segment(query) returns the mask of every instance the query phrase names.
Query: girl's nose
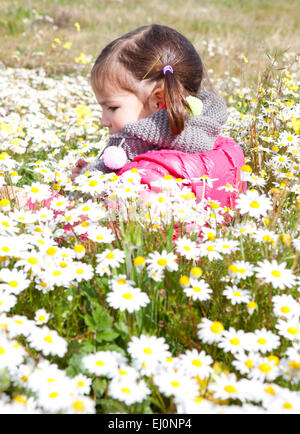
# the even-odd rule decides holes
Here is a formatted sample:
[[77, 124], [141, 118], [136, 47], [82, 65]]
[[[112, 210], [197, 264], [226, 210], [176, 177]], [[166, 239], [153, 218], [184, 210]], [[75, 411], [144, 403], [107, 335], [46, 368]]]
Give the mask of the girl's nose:
[[101, 123], [102, 126], [105, 127], [110, 127], [111, 125], [111, 124], [108, 117], [104, 114], [102, 114]]

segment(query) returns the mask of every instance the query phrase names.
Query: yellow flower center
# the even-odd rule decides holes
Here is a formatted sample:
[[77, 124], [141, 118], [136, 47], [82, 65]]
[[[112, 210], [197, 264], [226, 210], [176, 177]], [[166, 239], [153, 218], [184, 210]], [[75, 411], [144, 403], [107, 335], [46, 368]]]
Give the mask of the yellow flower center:
[[73, 407], [75, 411], [79, 412], [83, 412], [85, 410], [85, 406], [84, 406], [83, 402], [78, 400], [79, 401], [75, 401], [73, 404]]
[[240, 344], [240, 340], [238, 338], [234, 338], [230, 340], [230, 343], [233, 345], [239, 345]]
[[208, 246], [207, 249], [207, 251], [212, 252], [210, 251], [214, 251], [214, 246]]
[[107, 259], [113, 259], [115, 256], [113, 252], [109, 252], [106, 256]]
[[126, 388], [123, 388], [121, 389], [122, 393], [129, 394], [131, 393], [131, 390], [130, 389], [125, 387]]
[[51, 247], [49, 248], [48, 248], [46, 252], [48, 256], [49, 255], [52, 256], [53, 254], [54, 256], [56, 252], [56, 248], [52, 247]]
[[292, 368], [290, 369], [296, 370], [300, 370], [300, 363], [296, 361], [291, 361], [289, 364], [289, 366]]
[[192, 288], [194, 292], [198, 293], [201, 292], [201, 288], [196, 286], [197, 287], [194, 287]]
[[287, 330], [289, 334], [294, 335], [300, 334], [299, 333], [299, 328], [295, 327], [289, 327]]
[[203, 273], [202, 269], [199, 267], [193, 267], [191, 270], [191, 275], [195, 277], [201, 277]]
[[54, 399], [58, 397], [58, 393], [57, 392], [53, 392], [49, 394], [49, 398]]
[[152, 354], [152, 349], [149, 347], [145, 347], [147, 348], [143, 348], [145, 349], [143, 350], [145, 354], [150, 355], [148, 354]]
[[197, 367], [201, 367], [203, 365], [201, 361], [198, 359], [196, 359], [192, 361], [192, 364]]
[[253, 201], [250, 203], [250, 207], [254, 208], [258, 209], [256, 208], [259, 208], [260, 205], [257, 201]]
[[267, 341], [265, 338], [259, 338], [257, 341], [259, 344], [264, 345], [268, 342]]
[[136, 266], [140, 266], [144, 264], [145, 262], [145, 258], [141, 256], [137, 257], [136, 257], [134, 261], [134, 263]]
[[27, 402], [26, 398], [25, 397], [21, 395], [17, 395], [13, 400], [15, 402], [21, 403], [22, 404], [26, 404]]
[[269, 373], [271, 370], [271, 366], [269, 364], [265, 363], [264, 363], [260, 365], [259, 368], [261, 372], [265, 373]]
[[254, 366], [254, 362], [251, 360], [247, 360], [245, 363], [246, 366], [250, 369], [252, 369]]
[[177, 381], [173, 381], [172, 380], [171, 385], [176, 388], [180, 387], [180, 383]]
[[97, 362], [96, 360], [96, 366], [100, 366], [100, 367], [104, 366], [104, 362], [102, 360], [98, 360]]
[[133, 295], [132, 294], [128, 292], [129, 293], [124, 293], [122, 297], [127, 300], [129, 300], [133, 299]]
[[29, 257], [31, 258], [28, 258], [28, 262], [32, 265], [34, 265], [38, 263], [38, 259], [33, 257]]
[[271, 386], [269, 386], [265, 389], [264, 389], [266, 393], [273, 395], [275, 395], [275, 391], [273, 387]]
[[293, 407], [293, 405], [291, 403], [287, 402], [286, 401], [283, 405], [284, 408], [288, 410], [292, 409]]
[[162, 258], [157, 261], [158, 265], [162, 266], [166, 266], [167, 264], [167, 260], [163, 258]]
[[237, 391], [235, 387], [231, 385], [228, 385], [224, 387], [224, 390], [228, 393], [237, 393]]
[[11, 281], [7, 284], [11, 287], [17, 287], [18, 286], [18, 282], [14, 280]]
[[48, 343], [52, 344], [53, 342], [53, 340], [51, 336], [49, 335], [45, 337], [44, 340], [45, 341]]
[[270, 273], [275, 277], [277, 278], [281, 277], [281, 275], [280, 271], [276, 270], [274, 270]]
[[232, 272], [235, 273], [239, 272], [238, 271], [238, 267], [236, 265], [232, 264], [227, 268]]
[[210, 328], [212, 332], [218, 334], [223, 332], [224, 331], [224, 327], [222, 323], [217, 321], [213, 323]]
[[179, 283], [182, 285], [186, 285], [188, 284], [190, 280], [189, 277], [184, 275], [185, 276], [181, 276], [179, 280]]
[[122, 278], [117, 281], [117, 282], [119, 285], [123, 285], [126, 284], [126, 280]]
[[0, 347], [0, 355], [4, 355], [6, 352], [4, 348], [2, 347]]
[[74, 251], [77, 253], [82, 253], [85, 249], [85, 247], [83, 245], [79, 244], [74, 247]]

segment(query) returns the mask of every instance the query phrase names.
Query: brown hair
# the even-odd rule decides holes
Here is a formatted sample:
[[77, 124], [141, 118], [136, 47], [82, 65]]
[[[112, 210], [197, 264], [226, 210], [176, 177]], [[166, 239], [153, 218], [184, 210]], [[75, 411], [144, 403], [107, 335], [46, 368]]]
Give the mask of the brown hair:
[[[179, 32], [169, 27], [163, 25], [153, 24], [153, 25], [140, 27], [128, 33], [113, 41], [104, 48], [97, 59], [91, 71], [91, 82], [94, 90], [102, 89], [106, 86], [116, 86], [136, 94], [137, 90], [137, 82], [146, 79], [155, 82], [164, 80], [164, 97], [171, 129], [174, 134], [179, 134], [184, 128], [184, 121], [188, 104], [185, 98], [189, 95], [197, 96], [203, 77], [203, 65], [199, 55], [190, 41]], [[173, 73], [163, 74], [163, 68], [169, 64], [173, 69]]]

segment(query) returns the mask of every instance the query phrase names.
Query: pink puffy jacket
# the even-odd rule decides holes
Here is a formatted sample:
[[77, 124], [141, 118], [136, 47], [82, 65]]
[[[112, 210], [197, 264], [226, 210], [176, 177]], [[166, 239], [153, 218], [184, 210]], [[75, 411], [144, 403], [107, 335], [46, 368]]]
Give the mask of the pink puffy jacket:
[[[219, 201], [222, 207], [229, 206], [227, 207], [234, 208], [237, 193], [220, 188], [230, 183], [238, 192], [246, 190], [246, 183], [241, 181], [240, 174], [240, 169], [245, 163], [244, 155], [241, 148], [233, 139], [220, 136], [216, 139], [214, 149], [198, 154], [191, 154], [169, 149], [153, 150], [137, 156], [133, 161], [125, 165], [117, 174], [121, 175], [125, 172], [134, 168], [145, 170], [141, 182], [148, 185], [153, 192], [158, 190], [151, 187], [151, 183], [157, 181], [162, 177], [169, 174], [176, 178], [192, 180], [191, 185], [193, 191], [196, 195], [198, 200], [201, 200], [203, 196], [207, 199], [215, 200]], [[194, 181], [191, 179], [200, 177], [206, 175], [213, 180], [211, 187], [206, 181], [204, 186], [203, 181]]]

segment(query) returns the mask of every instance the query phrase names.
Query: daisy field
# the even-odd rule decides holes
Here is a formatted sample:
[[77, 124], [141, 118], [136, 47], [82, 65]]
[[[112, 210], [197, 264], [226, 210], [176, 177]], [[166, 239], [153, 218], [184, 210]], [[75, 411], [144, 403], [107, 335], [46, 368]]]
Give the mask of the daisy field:
[[[256, 80], [247, 81], [243, 75], [236, 77], [224, 69], [222, 76], [210, 70], [213, 85], [226, 101], [230, 115], [221, 135], [233, 138], [243, 149], [247, 161], [240, 172], [248, 190], [239, 194], [234, 209], [224, 208], [214, 201], [198, 201], [185, 180], [166, 177], [161, 180], [161, 192], [147, 203], [140, 199], [145, 192], [140, 173], [135, 169], [120, 176], [92, 172], [78, 177], [74, 184], [70, 179], [72, 168], [80, 157], [92, 163], [107, 142], [108, 132], [100, 125], [101, 111], [92, 92], [88, 72], [95, 58], [82, 52], [73, 58], [74, 73], [52, 74], [41, 67], [28, 68], [1, 63], [0, 74], [0, 413], [62, 413], [66, 414], [109, 413], [300, 413], [300, 272], [300, 110], [298, 57], [294, 51], [265, 55], [265, 67], [257, 73]], [[207, 58], [215, 58], [217, 45], [204, 41]], [[241, 71], [248, 67], [248, 58], [239, 52], [238, 59]], [[57, 39], [53, 48], [62, 49]], [[74, 31], [81, 33], [78, 21]], [[201, 179], [205, 184], [214, 180]]]

